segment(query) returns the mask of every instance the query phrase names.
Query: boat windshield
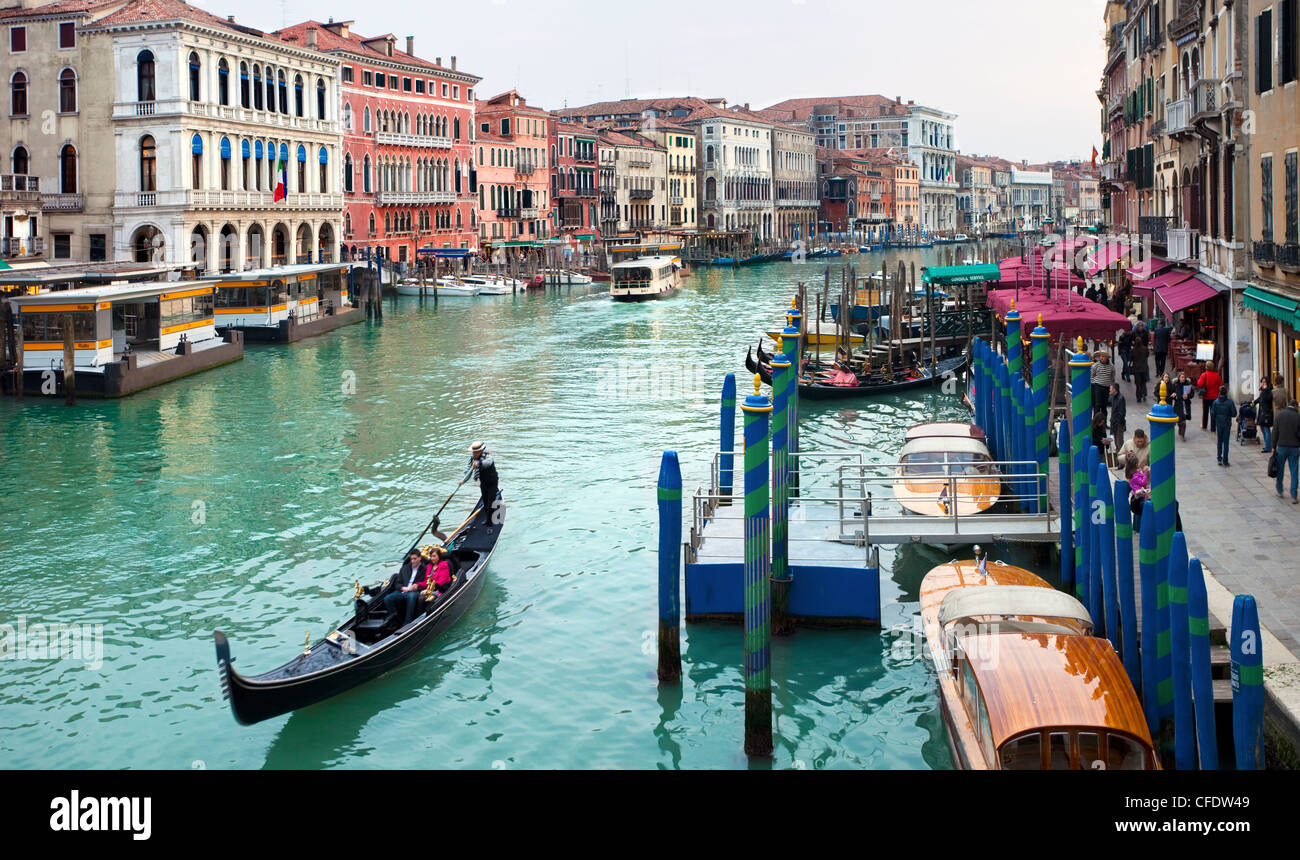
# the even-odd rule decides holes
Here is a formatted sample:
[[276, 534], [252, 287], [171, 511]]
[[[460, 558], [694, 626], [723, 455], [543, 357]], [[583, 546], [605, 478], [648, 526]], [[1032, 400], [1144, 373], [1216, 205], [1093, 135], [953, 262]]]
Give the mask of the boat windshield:
[[1147, 748], [1138, 740], [1120, 733], [1079, 730], [1056, 730], [1044, 733], [1037, 731], [1021, 734], [1003, 743], [999, 749], [1000, 768], [1006, 770], [1150, 770], [1153, 760]]
[[633, 268], [617, 268], [612, 273], [613, 281], [619, 285], [631, 287], [649, 287], [652, 277], [652, 270], [647, 267], [637, 267]]
[[902, 461], [905, 475], [936, 475], [959, 476], [992, 475], [993, 471], [992, 461], [985, 454], [962, 452], [917, 452], [903, 456]]

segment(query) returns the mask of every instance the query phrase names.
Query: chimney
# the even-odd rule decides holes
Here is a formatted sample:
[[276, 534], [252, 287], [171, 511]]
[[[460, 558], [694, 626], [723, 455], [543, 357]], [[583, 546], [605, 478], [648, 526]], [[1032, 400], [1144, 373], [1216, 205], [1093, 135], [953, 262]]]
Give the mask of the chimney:
[[457, 58], [454, 54], [450, 57], [451, 65], [451, 70], [455, 71], [457, 68]]
[[440, 57], [436, 57], [435, 60], [435, 65], [440, 66], [442, 65], [442, 58]]
[[406, 36], [406, 53], [409, 55], [414, 56], [414, 37], [410, 35]]
[[235, 16], [232, 14], [227, 16], [227, 19], [229, 23], [235, 23]]
[[305, 43], [307, 48], [310, 49], [315, 50], [318, 44], [317, 39], [317, 31], [315, 27], [309, 28], [305, 31]]

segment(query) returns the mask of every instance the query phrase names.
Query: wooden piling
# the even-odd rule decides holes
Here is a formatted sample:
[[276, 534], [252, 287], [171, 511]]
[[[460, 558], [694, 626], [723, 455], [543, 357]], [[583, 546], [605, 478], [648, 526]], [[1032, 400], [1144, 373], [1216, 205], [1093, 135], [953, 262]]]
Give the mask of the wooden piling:
[[72, 316], [68, 314], [63, 315], [64, 323], [63, 368], [63, 380], [65, 391], [65, 403], [69, 406], [76, 406], [75, 355], [75, 348]]
[[745, 717], [744, 752], [751, 756], [769, 756], [773, 750], [770, 662], [771, 619], [769, 481], [769, 422], [772, 409], [771, 401], [760, 393], [761, 378], [756, 374], [754, 378], [754, 393], [747, 397], [741, 407], [744, 417], [744, 504], [745, 522], [744, 561]]
[[1187, 597], [1192, 690], [1196, 727], [1199, 767], [1203, 770], [1217, 770], [1219, 766], [1213, 695], [1213, 685], [1210, 661], [1211, 644], [1210, 640], [1208, 600], [1202, 567], [1198, 557], [1189, 559], [1187, 583]]
[[1171, 626], [1170, 630], [1174, 727], [1175, 766], [1180, 770], [1191, 770], [1196, 768], [1196, 745], [1191, 683], [1189, 624], [1186, 596], [1187, 592], [1188, 552], [1183, 532], [1176, 532], [1172, 537], [1168, 564]]
[[734, 373], [727, 373], [724, 379], [721, 401], [720, 420], [719, 488], [719, 504], [731, 504], [733, 492], [736, 393], [736, 382]]
[[1254, 597], [1250, 595], [1237, 595], [1234, 600], [1232, 626], [1230, 633], [1231, 677], [1233, 696], [1233, 736], [1237, 770], [1261, 770], [1264, 766], [1263, 722], [1264, 696], [1262, 672], [1262, 655], [1258, 612]]
[[660, 683], [675, 683], [680, 681], [681, 673], [680, 642], [680, 559], [682, 540], [682, 487], [679, 461], [675, 451], [665, 451], [662, 456], [658, 487], [658, 501], [660, 524], [658, 555], [659, 565], [658, 677]]
[[1120, 652], [1126, 671], [1135, 690], [1141, 690], [1140, 652], [1138, 648], [1134, 569], [1133, 564], [1133, 539], [1132, 516], [1128, 501], [1130, 490], [1127, 481], [1114, 480], [1112, 498], [1115, 504], [1116, 561], [1116, 580], [1119, 600], [1120, 642]]

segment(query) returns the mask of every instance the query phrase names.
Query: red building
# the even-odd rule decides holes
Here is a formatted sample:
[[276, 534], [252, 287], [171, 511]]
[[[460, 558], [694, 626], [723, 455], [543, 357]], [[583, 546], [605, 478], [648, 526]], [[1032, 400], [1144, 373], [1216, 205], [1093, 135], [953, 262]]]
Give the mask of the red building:
[[547, 111], [530, 106], [517, 91], [512, 90], [475, 105], [475, 121], [478, 126], [475, 149], [478, 170], [486, 175], [479, 181], [488, 185], [487, 175], [492, 176], [490, 187], [478, 194], [480, 247], [486, 241], [494, 251], [504, 247], [516, 249], [540, 249], [544, 241], [551, 236], [552, 200], [550, 193], [551, 162], [549, 153], [550, 129], [554, 122]]
[[578, 124], [552, 120], [550, 149], [553, 168], [551, 174], [551, 196], [554, 201], [552, 229], [557, 236], [567, 239], [575, 249], [590, 249], [591, 243], [599, 241], [600, 217], [600, 206], [597, 158], [597, 131]]
[[475, 88], [481, 78], [458, 70], [454, 55], [445, 67], [440, 57], [431, 62], [414, 55], [414, 37], [405, 38], [405, 51], [398, 50], [393, 34], [368, 38], [351, 31], [351, 21], [323, 23], [307, 21], [276, 33], [280, 38], [338, 56], [342, 64], [343, 187], [345, 204], [343, 243], [355, 258], [381, 248], [388, 261], [413, 262], [419, 249], [436, 249], [442, 257], [477, 251], [477, 189], [471, 138], [475, 119]]

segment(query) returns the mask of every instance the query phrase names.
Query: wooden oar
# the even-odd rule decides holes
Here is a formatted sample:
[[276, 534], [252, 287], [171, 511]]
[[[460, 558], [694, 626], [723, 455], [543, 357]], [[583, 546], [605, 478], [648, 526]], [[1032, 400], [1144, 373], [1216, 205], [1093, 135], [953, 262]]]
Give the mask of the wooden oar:
[[[418, 547], [420, 541], [429, 530], [434, 527], [434, 522], [437, 521], [440, 515], [463, 485], [468, 477], [461, 481], [444, 502], [426, 526], [417, 537], [413, 543], [412, 548]], [[409, 549], [407, 553], [409, 556]]]

